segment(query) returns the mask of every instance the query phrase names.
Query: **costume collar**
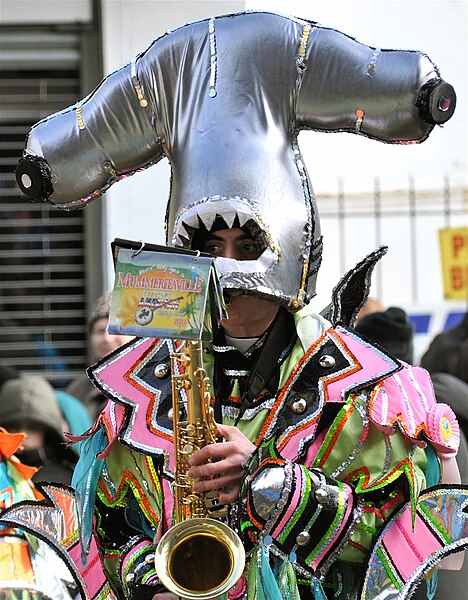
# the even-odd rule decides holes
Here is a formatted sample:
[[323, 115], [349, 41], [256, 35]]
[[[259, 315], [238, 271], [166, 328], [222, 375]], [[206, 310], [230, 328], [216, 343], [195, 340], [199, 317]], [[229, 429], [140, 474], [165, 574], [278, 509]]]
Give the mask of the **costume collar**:
[[350, 394], [365, 388], [374, 386], [402, 367], [399, 363], [346, 328], [339, 326], [335, 329], [330, 328], [313, 343], [293, 370], [272, 408], [258, 439], [273, 436], [277, 437], [278, 449], [284, 456], [293, 460], [302, 454], [315, 438], [318, 424], [326, 403], [344, 403]]

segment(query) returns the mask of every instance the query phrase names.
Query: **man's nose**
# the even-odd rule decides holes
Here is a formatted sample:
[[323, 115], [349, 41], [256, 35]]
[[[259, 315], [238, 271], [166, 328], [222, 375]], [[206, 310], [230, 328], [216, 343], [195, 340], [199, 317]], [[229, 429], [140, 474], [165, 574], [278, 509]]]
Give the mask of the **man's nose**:
[[221, 256], [225, 258], [235, 259], [239, 259], [239, 253], [237, 249], [236, 245], [230, 242], [226, 242], [224, 246]]

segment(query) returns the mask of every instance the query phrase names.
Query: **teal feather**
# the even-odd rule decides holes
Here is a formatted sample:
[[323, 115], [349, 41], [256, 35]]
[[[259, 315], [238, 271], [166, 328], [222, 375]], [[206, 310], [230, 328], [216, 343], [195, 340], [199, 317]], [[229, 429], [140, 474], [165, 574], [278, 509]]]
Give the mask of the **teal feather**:
[[327, 598], [320, 582], [315, 576], [313, 579], [313, 587], [314, 599], [317, 600], [327, 600]]
[[103, 430], [99, 429], [95, 434], [82, 441], [80, 457], [73, 474], [72, 485], [76, 491], [77, 517], [79, 525], [82, 556], [82, 560], [84, 565], [89, 549], [92, 535], [94, 508], [97, 485], [100, 476], [105, 462], [95, 457], [104, 450], [108, 444], [107, 438]]

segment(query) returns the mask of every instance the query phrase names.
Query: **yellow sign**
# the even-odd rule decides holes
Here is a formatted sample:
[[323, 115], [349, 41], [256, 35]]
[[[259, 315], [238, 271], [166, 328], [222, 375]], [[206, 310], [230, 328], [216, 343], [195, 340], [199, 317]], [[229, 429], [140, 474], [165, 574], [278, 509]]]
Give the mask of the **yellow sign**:
[[468, 227], [454, 228], [440, 229], [439, 234], [444, 290], [444, 298], [448, 300], [468, 300]]

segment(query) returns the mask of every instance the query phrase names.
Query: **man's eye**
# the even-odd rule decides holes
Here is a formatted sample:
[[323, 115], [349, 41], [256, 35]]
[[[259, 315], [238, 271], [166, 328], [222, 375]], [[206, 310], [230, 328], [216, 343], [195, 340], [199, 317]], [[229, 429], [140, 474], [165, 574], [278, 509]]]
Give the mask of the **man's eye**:
[[247, 254], [256, 254], [258, 253], [256, 245], [252, 242], [245, 242], [242, 247], [243, 252]]
[[222, 250], [221, 246], [219, 244], [211, 243], [210, 243], [205, 245], [204, 251], [210, 254], [215, 255], [219, 255]]

